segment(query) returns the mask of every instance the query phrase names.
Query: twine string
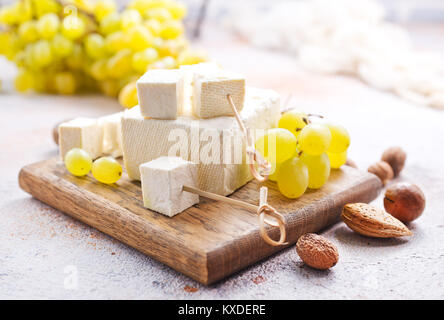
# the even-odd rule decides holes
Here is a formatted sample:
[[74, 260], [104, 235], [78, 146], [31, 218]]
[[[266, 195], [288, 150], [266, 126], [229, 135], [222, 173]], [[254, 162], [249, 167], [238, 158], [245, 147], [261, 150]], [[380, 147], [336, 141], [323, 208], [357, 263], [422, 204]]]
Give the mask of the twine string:
[[[193, 193], [203, 197], [218, 201], [222, 201], [234, 205], [256, 212], [259, 218], [260, 232], [261, 236], [264, 240], [264, 241], [273, 246], [286, 245], [286, 237], [285, 220], [283, 216], [267, 203], [268, 187], [261, 187], [260, 192], [260, 205], [258, 206], [239, 200], [230, 198], [209, 192], [193, 187], [184, 185], [183, 187], [183, 191]], [[278, 227], [280, 230], [280, 238], [278, 242], [269, 237], [266, 231], [265, 224], [274, 227]]]
[[[245, 126], [235, 106], [230, 94], [228, 93], [227, 98], [232, 109], [239, 126], [243, 134], [246, 141], [246, 151], [248, 158], [249, 169], [254, 178], [261, 183], [266, 181], [271, 170], [271, 166], [255, 148], [254, 143], [251, 136], [249, 132]], [[262, 173], [261, 175], [256, 168], [255, 163]]]
[[[273, 246], [287, 245], [286, 238], [286, 233], [285, 222], [284, 218], [280, 213], [267, 203], [268, 189], [267, 187], [260, 187], [260, 203], [257, 212], [259, 217], [260, 233], [265, 242]], [[265, 223], [275, 227], [279, 227], [280, 231], [280, 238], [278, 242], [270, 238], [265, 228]], [[265, 219], [271, 217], [275, 218], [275, 222], [268, 221]]]

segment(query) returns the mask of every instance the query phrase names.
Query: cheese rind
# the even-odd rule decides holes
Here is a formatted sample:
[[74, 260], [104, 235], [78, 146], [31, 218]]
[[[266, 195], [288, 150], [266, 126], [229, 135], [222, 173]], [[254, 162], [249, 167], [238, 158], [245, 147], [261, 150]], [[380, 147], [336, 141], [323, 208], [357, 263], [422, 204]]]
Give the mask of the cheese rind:
[[165, 215], [171, 217], [181, 212], [199, 202], [199, 197], [198, 195], [183, 191], [183, 186], [197, 187], [197, 169], [196, 165], [177, 157], [161, 157], [151, 161], [140, 165], [140, 172], [142, 189], [144, 206], [150, 209]]
[[143, 116], [158, 119], [176, 119], [178, 114], [179, 96], [179, 88], [178, 84], [183, 75], [179, 70], [148, 70], [136, 83], [141, 115]]
[[103, 154], [110, 155], [114, 157], [118, 157], [122, 156], [122, 151], [121, 122], [121, 118], [124, 112], [120, 112], [105, 116], [98, 119], [99, 124], [103, 130], [103, 145], [102, 150]]
[[58, 128], [59, 134], [59, 140], [60, 154], [63, 160], [68, 151], [74, 148], [80, 148], [87, 152], [93, 159], [100, 157], [102, 155], [103, 141], [103, 130], [97, 119], [85, 118], [77, 118], [70, 121], [60, 124]]
[[200, 72], [198, 71], [194, 73], [193, 90], [193, 97], [192, 101], [193, 113], [199, 118], [209, 118], [221, 116], [234, 116], [234, 113], [226, 96], [229, 94], [238, 112], [239, 112], [243, 109], [245, 96], [245, 78], [238, 74], [222, 70], [212, 71]]
[[[227, 196], [252, 179], [246, 160], [245, 147], [242, 134], [234, 117], [221, 117], [197, 120], [187, 117], [179, 117], [175, 120], [144, 119], [139, 113], [138, 106], [127, 110], [122, 118], [122, 140], [123, 158], [128, 175], [131, 179], [140, 180], [139, 165], [162, 156], [178, 156], [197, 165], [198, 175], [198, 187], [203, 190]], [[279, 95], [271, 90], [251, 89], [247, 88], [245, 106], [240, 115], [247, 127], [251, 129], [268, 129], [276, 126], [280, 115]], [[234, 153], [228, 158], [230, 152]], [[208, 153], [210, 157], [205, 157]]]

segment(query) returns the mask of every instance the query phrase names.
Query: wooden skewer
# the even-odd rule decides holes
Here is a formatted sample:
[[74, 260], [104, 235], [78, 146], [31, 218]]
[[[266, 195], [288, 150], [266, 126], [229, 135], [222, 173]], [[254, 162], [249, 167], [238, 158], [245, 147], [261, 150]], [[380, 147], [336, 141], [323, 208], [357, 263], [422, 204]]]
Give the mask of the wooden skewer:
[[[286, 237], [285, 221], [284, 217], [273, 208], [267, 204], [267, 199], [268, 187], [261, 187], [260, 192], [260, 205], [258, 206], [239, 200], [234, 199], [198, 189], [194, 187], [187, 186], [183, 186], [183, 191], [190, 192], [213, 200], [225, 202], [234, 205], [242, 207], [249, 210], [255, 211], [259, 215], [260, 233], [263, 239], [269, 244], [275, 246], [289, 244], [285, 241]], [[280, 231], [280, 238], [278, 242], [270, 238], [267, 234], [264, 223], [274, 227], [279, 227]]]
[[218, 201], [222, 201], [228, 203], [241, 207], [245, 208], [245, 209], [257, 211], [259, 207], [257, 206], [243, 201], [230, 198], [216, 194], [204, 191], [201, 190], [193, 187], [187, 186], [183, 186], [183, 191], [185, 191], [193, 193], [203, 197]]
[[[235, 106], [230, 94], [228, 94], [227, 98], [230, 105], [241, 130], [245, 137], [247, 146], [246, 151], [249, 158], [249, 165], [250, 171], [255, 179], [261, 182], [265, 182], [268, 178], [271, 168], [271, 166], [254, 147], [254, 143], [249, 132], [245, 126]], [[255, 161], [258, 165], [258, 167], [262, 169], [263, 175], [259, 173], [254, 165]]]

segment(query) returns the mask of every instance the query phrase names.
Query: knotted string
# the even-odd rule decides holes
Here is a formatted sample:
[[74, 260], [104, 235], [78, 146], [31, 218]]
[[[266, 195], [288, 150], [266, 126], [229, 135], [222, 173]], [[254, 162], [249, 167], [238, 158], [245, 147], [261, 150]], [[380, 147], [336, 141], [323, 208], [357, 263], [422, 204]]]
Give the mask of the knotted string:
[[[248, 160], [249, 168], [251, 173], [256, 180], [260, 182], [265, 182], [268, 178], [268, 176], [271, 170], [271, 166], [254, 147], [254, 143], [251, 136], [249, 131], [245, 126], [234, 104], [230, 95], [228, 93], [227, 98], [232, 109], [234, 113], [235, 117], [244, 136], [246, 141], [246, 152], [249, 159]], [[263, 174], [262, 176], [257, 170], [255, 166], [256, 162], [257, 166]]]
[[[279, 212], [267, 203], [268, 188], [264, 186], [260, 188], [260, 203], [257, 212], [259, 219], [260, 233], [265, 242], [273, 246], [286, 245], [286, 238], [285, 219]], [[254, 143], [238, 112], [230, 95], [228, 93], [227, 98], [246, 141], [246, 152], [249, 158], [249, 168], [251, 173], [255, 179], [262, 183], [266, 181], [271, 170], [271, 166], [254, 147]], [[273, 227], [279, 227], [280, 231], [280, 238], [278, 242], [269, 237], [266, 231], [265, 224], [267, 224]], [[256, 170], [255, 163], [260, 170], [265, 175], [262, 175]]]

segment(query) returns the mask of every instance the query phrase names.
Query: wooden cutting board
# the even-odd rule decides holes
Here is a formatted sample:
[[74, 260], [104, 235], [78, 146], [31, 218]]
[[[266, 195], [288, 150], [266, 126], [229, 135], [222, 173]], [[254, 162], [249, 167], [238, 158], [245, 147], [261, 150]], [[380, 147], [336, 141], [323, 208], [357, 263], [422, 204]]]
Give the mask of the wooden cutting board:
[[[255, 213], [229, 204], [202, 198], [199, 204], [172, 218], [167, 217], [149, 210], [143, 207], [141, 187], [139, 182], [132, 181], [124, 174], [121, 180], [115, 185], [106, 185], [99, 183], [90, 175], [81, 178], [75, 177], [68, 173], [58, 157], [26, 166], [19, 173], [19, 183], [21, 188], [43, 202], [113, 237], [204, 284], [211, 284], [279, 251], [285, 247], [273, 247], [263, 241], [259, 232], [258, 219]], [[381, 188], [381, 183], [376, 176], [344, 165], [340, 170], [333, 170], [328, 183], [321, 190], [309, 191], [298, 200], [289, 200], [281, 195], [272, 181], [265, 184], [269, 187], [268, 202], [284, 215], [287, 226], [288, 243], [294, 244], [300, 235], [309, 232], [316, 232], [337, 221], [344, 204], [352, 202], [369, 202], [376, 198]], [[259, 200], [259, 184], [253, 181], [235, 192], [231, 197], [257, 205]], [[276, 239], [280, 231], [272, 229], [271, 236]]]

